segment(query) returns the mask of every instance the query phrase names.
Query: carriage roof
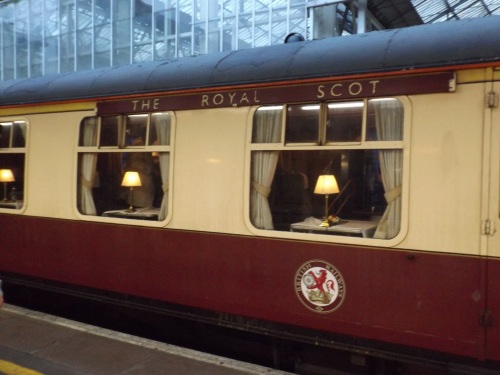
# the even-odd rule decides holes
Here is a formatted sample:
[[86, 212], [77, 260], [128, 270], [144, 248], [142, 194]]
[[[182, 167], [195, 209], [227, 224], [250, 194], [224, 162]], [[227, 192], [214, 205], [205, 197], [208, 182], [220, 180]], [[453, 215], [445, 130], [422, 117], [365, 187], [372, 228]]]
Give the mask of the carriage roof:
[[449, 67], [459, 65], [500, 62], [500, 16], [489, 17], [447, 22], [340, 37], [334, 37], [316, 40], [188, 57], [170, 60], [139, 63], [128, 65], [0, 82], [0, 105], [10, 105], [48, 102], [163, 92], [210, 88], [326, 77], [398, 71], [409, 71], [435, 67]]

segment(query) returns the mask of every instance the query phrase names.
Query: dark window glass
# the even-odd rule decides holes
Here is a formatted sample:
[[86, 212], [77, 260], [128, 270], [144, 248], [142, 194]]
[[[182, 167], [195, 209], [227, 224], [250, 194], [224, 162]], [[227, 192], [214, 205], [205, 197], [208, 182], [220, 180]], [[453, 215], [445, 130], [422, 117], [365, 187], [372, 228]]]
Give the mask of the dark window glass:
[[25, 147], [25, 143], [27, 129], [27, 125], [25, 121], [15, 121], [13, 122], [12, 135], [12, 147], [16, 148], [17, 147], [21, 147], [19, 148]]
[[127, 146], [132, 146], [136, 147], [139, 146], [144, 146], [147, 138], [148, 114], [139, 114], [137, 115], [132, 115], [126, 116], [126, 140], [125, 142]]
[[290, 105], [287, 107], [286, 130], [285, 140], [286, 144], [295, 143], [318, 143], [319, 139], [319, 130], [320, 108], [320, 104], [301, 104], [297, 105]]
[[100, 140], [99, 145], [101, 147], [118, 147], [120, 143], [120, 137], [119, 124], [120, 116], [105, 116], [101, 118]]
[[361, 101], [352, 101], [354, 102], [334, 103], [328, 104], [326, 128], [326, 142], [348, 142], [361, 141], [361, 136], [363, 116], [363, 111], [364, 103]]
[[12, 129], [13, 123], [11, 122], [2, 122], [4, 123], [0, 123], [0, 148], [9, 148], [10, 146], [10, 140]]

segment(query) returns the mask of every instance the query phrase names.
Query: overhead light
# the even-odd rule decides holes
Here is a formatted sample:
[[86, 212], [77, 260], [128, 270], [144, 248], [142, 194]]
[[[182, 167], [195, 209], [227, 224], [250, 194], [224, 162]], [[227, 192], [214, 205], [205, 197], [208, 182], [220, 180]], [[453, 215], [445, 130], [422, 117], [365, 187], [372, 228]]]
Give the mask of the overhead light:
[[260, 107], [259, 106], [258, 111], [267, 111], [278, 110], [282, 110], [283, 108], [283, 106], [281, 105], [277, 106], [268, 106]]
[[362, 107], [364, 106], [364, 102], [358, 101], [355, 101], [351, 102], [334, 103], [330, 103], [328, 104], [328, 108], [334, 109], [343, 108], [357, 108]]
[[308, 111], [306, 110], [318, 110], [320, 109], [320, 105], [303, 105], [305, 106], [300, 107], [300, 109]]

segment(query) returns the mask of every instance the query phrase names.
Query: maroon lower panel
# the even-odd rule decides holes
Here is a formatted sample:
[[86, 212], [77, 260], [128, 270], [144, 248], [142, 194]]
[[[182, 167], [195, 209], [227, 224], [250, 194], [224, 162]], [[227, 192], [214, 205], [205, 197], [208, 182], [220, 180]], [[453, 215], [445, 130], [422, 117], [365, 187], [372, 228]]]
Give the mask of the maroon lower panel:
[[[481, 312], [485, 306], [484, 278], [485, 262], [476, 257], [337, 245], [196, 232], [181, 231], [9, 215], [0, 215], [0, 271], [16, 273], [68, 283], [208, 309], [343, 334], [478, 358], [483, 358], [485, 351], [484, 329], [478, 323]], [[328, 305], [316, 311], [306, 304], [297, 289], [297, 281], [301, 276], [307, 286], [314, 279], [303, 276], [314, 269], [300, 269], [305, 264], [327, 264], [342, 290], [334, 305]], [[488, 296], [490, 307], [500, 310], [500, 295], [494, 293], [493, 285], [500, 285], [500, 261], [491, 261], [489, 266], [491, 285]], [[500, 336], [496, 325], [487, 336], [491, 345], [487, 354], [492, 358], [499, 359]]]
[[488, 261], [488, 268], [487, 277], [488, 281], [487, 286], [487, 299], [488, 301], [486, 311], [487, 316], [485, 317], [486, 333], [486, 347], [487, 349], [486, 358], [496, 361], [500, 361], [500, 319], [498, 315], [500, 311], [500, 260]]

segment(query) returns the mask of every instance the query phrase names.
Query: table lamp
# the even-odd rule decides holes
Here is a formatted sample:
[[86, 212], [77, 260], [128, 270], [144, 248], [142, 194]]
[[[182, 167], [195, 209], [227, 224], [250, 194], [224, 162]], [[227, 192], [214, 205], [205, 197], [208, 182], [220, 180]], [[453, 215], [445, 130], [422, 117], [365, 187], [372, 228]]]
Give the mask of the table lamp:
[[122, 181], [121, 186], [128, 187], [130, 188], [129, 195], [129, 197], [130, 207], [125, 211], [130, 213], [135, 211], [135, 208], [133, 206], [133, 188], [136, 187], [142, 186], [140, 178], [138, 172], [127, 171], [125, 174]]
[[339, 193], [338, 185], [334, 175], [319, 175], [314, 191], [315, 194], [320, 194], [325, 195], [325, 214], [324, 221], [319, 225], [322, 227], [329, 227], [330, 225], [328, 218], [328, 203], [329, 195]]
[[4, 182], [4, 196], [2, 201], [4, 202], [8, 201], [7, 194], [7, 183], [10, 182], [14, 182], [15, 180], [14, 176], [11, 169], [0, 169], [0, 182]]

